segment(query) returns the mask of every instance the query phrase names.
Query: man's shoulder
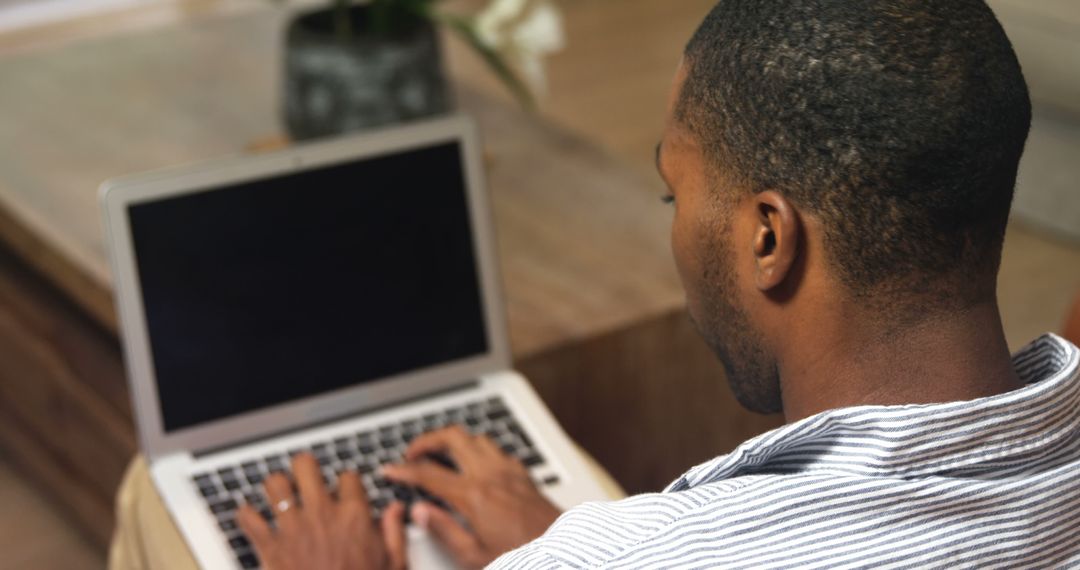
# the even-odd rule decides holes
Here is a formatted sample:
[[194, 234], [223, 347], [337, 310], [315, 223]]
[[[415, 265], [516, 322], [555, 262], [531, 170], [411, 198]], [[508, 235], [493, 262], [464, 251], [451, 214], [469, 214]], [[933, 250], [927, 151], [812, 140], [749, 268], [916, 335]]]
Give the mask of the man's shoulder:
[[791, 478], [783, 475], [751, 475], [712, 483], [677, 492], [651, 493], [632, 496], [618, 501], [585, 503], [565, 512], [544, 535], [522, 548], [507, 554], [495, 562], [492, 567], [507, 568], [528, 566], [577, 568], [603, 566], [640, 549], [647, 549], [671, 534], [678, 534], [676, 530], [682, 520], [694, 517], [728, 503], [738, 504], [747, 488], [773, 480]]
[[859, 534], [860, 523], [855, 520], [871, 511], [866, 528], [880, 530], [881, 517], [894, 517], [893, 525], [908, 516], [910, 502], [926, 494], [928, 481], [907, 481], [902, 479], [846, 474], [826, 470], [817, 472], [758, 474], [746, 475], [700, 484], [686, 490], [633, 496], [620, 501], [587, 503], [565, 512], [543, 536], [495, 561], [494, 568], [588, 568], [618, 566], [647, 568], [664, 567], [689, 561], [709, 561], [705, 566], [728, 566], [755, 559], [767, 567], [787, 556], [789, 547], [808, 548], [813, 555], [820, 541], [845, 536], [845, 541]]

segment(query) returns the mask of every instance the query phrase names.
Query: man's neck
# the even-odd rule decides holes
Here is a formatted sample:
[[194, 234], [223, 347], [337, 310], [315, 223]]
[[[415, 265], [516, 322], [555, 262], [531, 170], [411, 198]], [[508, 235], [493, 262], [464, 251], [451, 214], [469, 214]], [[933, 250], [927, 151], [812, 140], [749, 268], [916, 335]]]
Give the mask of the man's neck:
[[780, 375], [786, 421], [792, 422], [829, 409], [862, 405], [918, 404], [968, 400], [1008, 392], [1023, 385], [1013, 368], [996, 303], [986, 303], [958, 313], [927, 318], [913, 324], [901, 326], [884, 325], [871, 319], [847, 318], [829, 319], [835, 325], [792, 332], [796, 337], [786, 344], [793, 348], [780, 354]]

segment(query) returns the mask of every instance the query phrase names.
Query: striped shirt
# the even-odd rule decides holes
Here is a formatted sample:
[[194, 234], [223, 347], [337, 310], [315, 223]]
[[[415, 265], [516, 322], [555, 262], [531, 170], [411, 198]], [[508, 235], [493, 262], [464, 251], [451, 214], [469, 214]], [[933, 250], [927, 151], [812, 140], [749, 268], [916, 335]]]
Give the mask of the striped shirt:
[[567, 512], [539, 539], [496, 560], [494, 568], [594, 567], [673, 568], [873, 567], [878, 568], [1019, 568], [1080, 567], [1080, 349], [1055, 335], [1045, 335], [1013, 355], [1013, 365], [1026, 386], [1005, 394], [968, 401], [926, 405], [862, 406], [826, 411], [749, 440], [730, 453], [693, 468], [660, 493], [642, 495], [611, 503], [588, 503]]

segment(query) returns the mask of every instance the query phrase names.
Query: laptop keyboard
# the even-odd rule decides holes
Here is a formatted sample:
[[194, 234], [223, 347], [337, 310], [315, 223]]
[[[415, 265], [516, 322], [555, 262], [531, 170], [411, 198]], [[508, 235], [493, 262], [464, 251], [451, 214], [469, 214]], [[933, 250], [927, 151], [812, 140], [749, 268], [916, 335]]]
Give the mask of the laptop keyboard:
[[[400, 461], [408, 444], [420, 434], [452, 425], [462, 425], [474, 434], [487, 436], [497, 442], [505, 453], [518, 458], [530, 469], [545, 465], [545, 460], [535, 448], [532, 441], [499, 397], [451, 408], [327, 441], [317, 442], [309, 447], [292, 449], [210, 472], [196, 474], [192, 479], [224, 534], [241, 567], [257, 568], [259, 563], [250, 543], [240, 530], [235, 517], [238, 506], [246, 502], [255, 507], [273, 525], [273, 513], [263, 491], [262, 482], [272, 472], [289, 472], [292, 455], [307, 451], [312, 453], [322, 468], [324, 480], [331, 490], [335, 490], [338, 473], [354, 469], [360, 473], [376, 518], [395, 499], [407, 504], [418, 498], [446, 507], [440, 500], [420, 490], [398, 486], [379, 476], [379, 468], [382, 464]], [[538, 485], [547, 486], [558, 482], [557, 476], [552, 475], [536, 481]]]

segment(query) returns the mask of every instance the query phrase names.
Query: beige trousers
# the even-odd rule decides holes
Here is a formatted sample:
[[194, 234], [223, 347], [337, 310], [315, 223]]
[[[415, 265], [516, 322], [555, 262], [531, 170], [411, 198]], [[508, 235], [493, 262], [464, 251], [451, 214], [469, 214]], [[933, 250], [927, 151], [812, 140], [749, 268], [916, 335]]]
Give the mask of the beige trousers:
[[[117, 524], [110, 549], [108, 568], [112, 570], [194, 570], [198, 567], [188, 547], [166, 509], [162, 500], [150, 478], [145, 461], [141, 455], [137, 455], [130, 463], [116, 498]], [[625, 496], [625, 492], [590, 456], [581, 452], [611, 500], [616, 500]]]

